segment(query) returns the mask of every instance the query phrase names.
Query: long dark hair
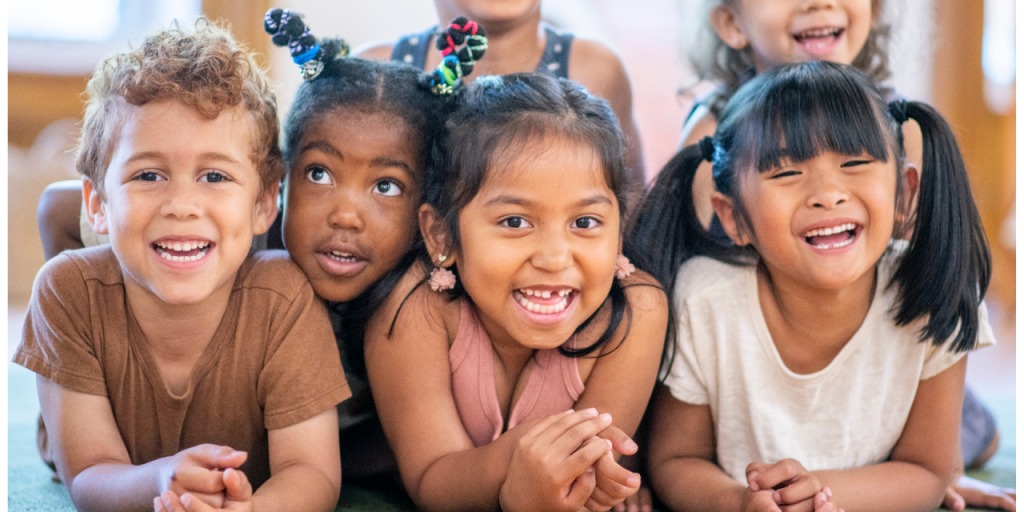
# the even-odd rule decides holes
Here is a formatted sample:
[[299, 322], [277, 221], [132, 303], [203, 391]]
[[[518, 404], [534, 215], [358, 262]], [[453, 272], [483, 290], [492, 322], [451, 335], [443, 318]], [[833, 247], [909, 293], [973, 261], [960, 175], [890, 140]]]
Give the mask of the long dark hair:
[[[616, 117], [606, 101], [591, 95], [581, 86], [571, 81], [534, 73], [481, 77], [456, 94], [457, 105], [448, 118], [432, 152], [425, 192], [425, 202], [433, 207], [450, 237], [450, 249], [458, 250], [460, 246], [458, 217], [463, 208], [476, 196], [489, 173], [500, 167], [491, 164], [499, 151], [523, 147], [545, 136], [556, 134], [592, 148], [599, 158], [606, 182], [616, 196], [622, 221], [629, 192], [623, 157], [623, 140]], [[614, 279], [608, 298], [612, 311], [609, 324], [597, 341], [586, 347], [559, 346], [560, 353], [572, 357], [589, 356], [610, 340], [624, 320], [627, 333], [631, 322], [631, 312], [623, 286]], [[642, 262], [626, 243], [622, 252], [642, 269]], [[448, 296], [453, 300], [467, 296], [465, 289], [458, 283]], [[596, 317], [596, 312], [576, 329], [580, 332]], [[421, 260], [426, 264], [431, 264], [430, 256], [423, 252]], [[449, 270], [458, 273], [457, 264]]]
[[[965, 167], [950, 127], [934, 109], [919, 102], [886, 103], [871, 78], [851, 66], [820, 61], [780, 66], [759, 75], [739, 89], [723, 110], [714, 138], [683, 149], [663, 168], [638, 211], [631, 237], [635, 247], [652, 258], [650, 269], [666, 289], [674, 289], [678, 268], [692, 256], [708, 256], [731, 264], [754, 264], [760, 259], [754, 248], [726, 245], [706, 232], [696, 218], [692, 188], [695, 171], [703, 159], [711, 159], [716, 190], [731, 197], [738, 222], [750, 225], [749, 213], [745, 210], [737, 185], [740, 172], [765, 172], [778, 167], [784, 158], [800, 163], [828, 151], [850, 156], [865, 153], [880, 161], [895, 159], [898, 174], [903, 172], [904, 151], [900, 124], [908, 118], [916, 120], [922, 129], [924, 158], [916, 215], [898, 215], [911, 225], [896, 226], [897, 233], [913, 230], [908, 249], [900, 256], [888, 286], [895, 288], [898, 299], [893, 312], [896, 325], [904, 326], [922, 318], [927, 320], [920, 337], [939, 346], [955, 334], [951, 347], [955, 351], [969, 350], [976, 345], [979, 304], [987, 289], [991, 272], [991, 261], [985, 235], [970, 190]], [[897, 176], [896, 207], [906, 210], [902, 175]]]

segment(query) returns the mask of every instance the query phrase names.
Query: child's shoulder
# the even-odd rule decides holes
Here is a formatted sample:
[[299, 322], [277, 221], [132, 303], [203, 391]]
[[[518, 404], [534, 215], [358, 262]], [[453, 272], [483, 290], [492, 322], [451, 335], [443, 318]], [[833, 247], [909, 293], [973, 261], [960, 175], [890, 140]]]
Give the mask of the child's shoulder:
[[622, 285], [631, 307], [635, 307], [643, 311], [647, 311], [661, 309], [667, 307], [667, 293], [658, 281], [652, 275], [640, 270], [636, 270], [628, 277], [622, 280]]
[[699, 297], [724, 294], [732, 296], [745, 285], [749, 284], [746, 280], [756, 272], [756, 267], [752, 266], [730, 264], [706, 256], [699, 256], [687, 260], [679, 269], [676, 280], [675, 296], [680, 302]]
[[461, 317], [462, 300], [451, 300], [449, 294], [436, 292], [431, 289], [427, 280], [431, 269], [421, 262], [415, 262], [399, 281], [380, 307], [374, 312], [368, 331], [384, 332], [389, 337], [400, 330], [414, 330], [421, 335], [430, 332], [446, 333], [449, 341], [454, 339]]
[[82, 286], [85, 282], [94, 281], [104, 285], [119, 285], [123, 283], [123, 277], [118, 259], [108, 243], [102, 245], [80, 249], [64, 251], [46, 262], [37, 274], [36, 286], [45, 285], [58, 289], [64, 289], [74, 286]]
[[630, 94], [630, 85], [624, 64], [619, 55], [606, 45], [596, 40], [575, 37], [573, 41], [569, 58], [569, 78], [587, 88], [589, 92], [595, 96], [607, 99], [613, 103], [623, 94]]
[[299, 267], [291, 259], [286, 250], [265, 250], [250, 254], [244, 261], [239, 270], [239, 278], [237, 282], [242, 288], [253, 289], [267, 289], [278, 293], [290, 299], [295, 297], [302, 289], [308, 285], [308, 279]]

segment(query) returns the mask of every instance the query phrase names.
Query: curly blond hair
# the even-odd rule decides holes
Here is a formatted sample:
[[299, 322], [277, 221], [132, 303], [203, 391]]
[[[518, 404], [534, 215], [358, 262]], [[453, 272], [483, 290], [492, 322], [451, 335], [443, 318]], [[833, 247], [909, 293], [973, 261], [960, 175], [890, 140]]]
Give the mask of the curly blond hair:
[[148, 34], [140, 48], [108, 56], [98, 64], [85, 90], [88, 97], [76, 159], [76, 169], [92, 181], [100, 192], [121, 129], [133, 107], [164, 100], [180, 101], [208, 119], [215, 119], [223, 111], [243, 104], [255, 122], [255, 136], [252, 157], [258, 168], [263, 188], [280, 181], [284, 175], [284, 163], [278, 141], [279, 128], [275, 98], [264, 70], [257, 65], [251, 52], [235, 40], [228, 30], [204, 18], [199, 18], [192, 29], [182, 28], [175, 20], [169, 29]]

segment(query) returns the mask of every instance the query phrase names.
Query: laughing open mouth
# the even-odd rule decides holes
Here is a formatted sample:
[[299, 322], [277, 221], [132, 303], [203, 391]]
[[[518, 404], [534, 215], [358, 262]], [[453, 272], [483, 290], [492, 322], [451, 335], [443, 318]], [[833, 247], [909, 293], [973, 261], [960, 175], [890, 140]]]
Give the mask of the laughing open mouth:
[[156, 242], [151, 244], [154, 250], [163, 258], [170, 261], [181, 262], [196, 261], [206, 256], [213, 244], [208, 241], [195, 241], [193, 242]]
[[525, 309], [533, 313], [540, 314], [555, 314], [560, 313], [565, 310], [578, 293], [577, 291], [571, 288], [565, 288], [557, 290], [537, 290], [528, 288], [518, 289], [513, 291], [513, 295], [516, 301]]
[[858, 236], [860, 229], [858, 225], [854, 223], [847, 223], [831, 227], [814, 229], [807, 232], [802, 235], [805, 241], [816, 248], [821, 249], [828, 249], [844, 247], [852, 243]]

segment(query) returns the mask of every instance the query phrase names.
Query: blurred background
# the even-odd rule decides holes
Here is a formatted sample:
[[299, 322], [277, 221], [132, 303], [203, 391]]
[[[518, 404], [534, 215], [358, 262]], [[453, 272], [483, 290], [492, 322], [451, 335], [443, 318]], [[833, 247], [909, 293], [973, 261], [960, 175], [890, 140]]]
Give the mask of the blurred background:
[[[304, 13], [315, 35], [341, 35], [354, 47], [374, 40], [393, 40], [402, 35], [421, 31], [439, 21], [430, 0], [133, 0], [36, 0], [8, 4], [8, 71], [9, 355], [17, 344], [32, 281], [43, 260], [36, 221], [36, 207], [40, 193], [49, 182], [76, 178], [72, 150], [82, 112], [84, 86], [96, 62], [104, 55], [138, 42], [147, 30], [166, 27], [175, 17], [188, 23], [200, 14], [229, 23], [235, 36], [258, 52], [276, 84], [281, 116], [285, 115], [300, 79], [285, 49], [274, 48], [262, 28], [263, 15], [269, 7], [281, 7]], [[889, 0], [884, 15], [893, 22], [894, 39], [891, 53], [894, 87], [908, 97], [934, 104], [955, 128], [971, 175], [973, 191], [992, 247], [994, 274], [987, 299], [999, 346], [972, 354], [967, 377], [985, 401], [1015, 401], [1015, 0]], [[701, 0], [543, 0], [544, 18], [554, 25], [583, 37], [600, 40], [620, 53], [632, 82], [634, 110], [641, 135], [649, 177], [676, 151], [682, 123], [692, 100], [691, 90], [697, 83], [686, 56], [695, 32], [705, 18]], [[1005, 442], [1016, 442], [1013, 427], [1003, 433]]]

